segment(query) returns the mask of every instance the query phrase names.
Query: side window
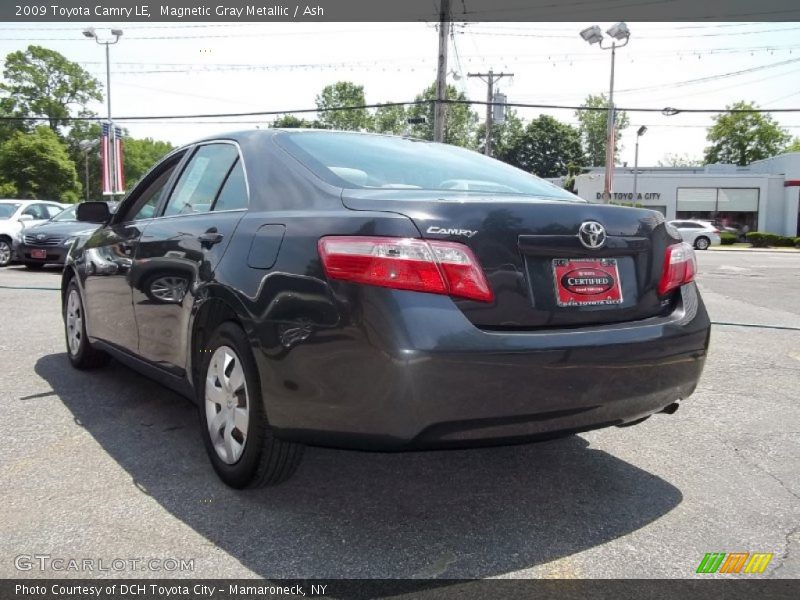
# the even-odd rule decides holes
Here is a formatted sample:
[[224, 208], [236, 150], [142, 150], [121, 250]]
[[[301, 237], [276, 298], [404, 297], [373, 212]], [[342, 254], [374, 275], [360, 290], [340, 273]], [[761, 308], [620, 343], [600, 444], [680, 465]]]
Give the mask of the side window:
[[22, 214], [30, 216], [35, 220], [42, 219], [49, 219], [48, 213], [45, 209], [45, 205], [41, 204], [32, 204], [24, 210]]
[[241, 161], [237, 160], [233, 168], [229, 174], [213, 206], [214, 211], [230, 210], [247, 208], [248, 203], [247, 188], [243, 169]]
[[207, 144], [199, 147], [181, 174], [165, 209], [164, 216], [209, 212], [227, 175], [238, 156], [237, 149], [233, 144]]
[[50, 218], [54, 217], [62, 212], [63, 210], [60, 206], [54, 205], [46, 205], [46, 209]]
[[141, 191], [138, 187], [132, 192], [138, 196], [127, 210], [122, 218], [122, 222], [148, 219], [153, 218], [161, 200], [166, 190], [170, 177], [180, 161], [182, 155], [178, 155], [173, 157], [170, 164], [148, 184]]

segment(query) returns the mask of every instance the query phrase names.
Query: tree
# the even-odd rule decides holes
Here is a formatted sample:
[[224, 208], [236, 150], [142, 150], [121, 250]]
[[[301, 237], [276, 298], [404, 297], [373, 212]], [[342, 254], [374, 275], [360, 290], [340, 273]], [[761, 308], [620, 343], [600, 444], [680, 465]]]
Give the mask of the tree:
[[685, 154], [680, 154], [666, 153], [662, 159], [658, 161], [658, 167], [696, 167], [704, 165], [702, 159]]
[[387, 133], [397, 135], [402, 135], [408, 127], [407, 122], [408, 115], [405, 106], [401, 105], [392, 105], [390, 106], [380, 106], [376, 111], [372, 119], [373, 125], [373, 130], [378, 133]]
[[286, 114], [279, 117], [273, 121], [271, 127], [276, 128], [318, 128], [318, 123], [315, 121], [309, 121], [303, 118], [300, 118], [290, 114]]
[[796, 137], [784, 150], [784, 152], [800, 152], [800, 137]]
[[0, 180], [15, 186], [19, 197], [68, 201], [75, 201], [80, 197], [81, 189], [75, 166], [68, 154], [66, 146], [48, 126], [39, 126], [29, 133], [16, 132], [0, 146]]
[[96, 200], [102, 198], [101, 176], [101, 165], [99, 147], [101, 132], [101, 127], [98, 123], [79, 121], [72, 124], [64, 139], [70, 158], [75, 165], [79, 180], [83, 185], [85, 195], [87, 182], [86, 171], [86, 164], [87, 158], [89, 165], [88, 188], [89, 192], [88, 197]]
[[547, 115], [542, 115], [532, 121], [510, 141], [502, 154], [498, 154], [498, 158], [526, 171], [541, 177], [550, 178], [564, 176], [570, 172], [570, 166], [576, 167], [584, 164], [580, 133], [576, 128]]
[[[713, 117], [714, 124], [707, 130], [707, 140], [712, 144], [705, 149], [705, 159], [707, 163], [731, 163], [744, 166], [754, 161], [767, 158], [782, 152], [792, 138], [769, 114], [754, 112], [726, 112]], [[756, 104], [740, 101], [726, 107], [729, 111], [734, 110], [758, 110]]]
[[[513, 109], [508, 109], [504, 123], [493, 122], [492, 127], [492, 155], [502, 160], [507, 153], [508, 148], [518, 135], [522, 134], [524, 130], [524, 124]], [[475, 132], [475, 147], [480, 152], [484, 152], [485, 146], [485, 122], [478, 125]]]
[[[448, 104], [446, 108], [446, 116], [444, 126], [444, 139], [445, 143], [466, 147], [473, 147], [475, 126], [478, 120], [477, 114], [473, 112], [467, 104]], [[411, 134], [415, 137], [429, 140], [433, 140], [434, 101], [436, 97], [436, 84], [434, 83], [416, 96], [415, 101], [425, 103], [412, 105], [408, 110], [408, 117], [417, 119], [425, 118], [425, 123], [411, 125]], [[447, 84], [445, 98], [453, 100], [467, 100], [463, 92], [458, 92], [454, 86]]]
[[125, 137], [123, 141], [123, 159], [124, 173], [128, 188], [132, 187], [143, 175], [163, 157], [174, 148], [169, 142], [154, 140], [150, 138], [137, 139]]
[[[575, 114], [579, 122], [579, 128], [586, 157], [590, 166], [600, 166], [605, 165], [605, 160], [608, 120], [608, 110], [577, 110]], [[617, 111], [615, 121], [615, 137], [614, 160], [616, 164], [619, 151], [622, 147], [621, 143], [621, 133], [629, 124], [628, 114], [623, 111]], [[582, 106], [588, 108], [608, 108], [609, 104], [605, 95], [588, 95]]]
[[347, 81], [341, 81], [324, 87], [322, 91], [316, 98], [317, 109], [324, 112], [319, 112], [319, 123], [326, 128], [356, 131], [362, 131], [369, 130], [371, 119], [368, 110], [364, 108], [345, 110], [325, 110], [327, 109], [348, 106], [362, 106], [366, 104], [363, 87]]
[[0, 89], [14, 102], [14, 110], [28, 117], [47, 117], [50, 128], [56, 131], [66, 122], [65, 118], [73, 115], [73, 110], [79, 115], [90, 115], [86, 107], [91, 100], [102, 101], [99, 82], [79, 65], [68, 60], [57, 52], [39, 46], [31, 45], [24, 51], [16, 51], [7, 55], [3, 73], [5, 82], [0, 85]]

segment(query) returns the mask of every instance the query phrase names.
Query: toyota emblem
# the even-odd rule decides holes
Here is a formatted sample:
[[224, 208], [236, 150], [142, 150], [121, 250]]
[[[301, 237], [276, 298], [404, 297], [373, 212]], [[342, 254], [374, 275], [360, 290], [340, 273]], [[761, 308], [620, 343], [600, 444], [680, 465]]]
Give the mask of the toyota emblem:
[[607, 237], [606, 231], [603, 225], [595, 221], [587, 221], [582, 223], [577, 236], [582, 244], [587, 248], [592, 249], [599, 249], [605, 244]]
[[46, 234], [37, 234], [36, 239], [39, 240], [44, 240], [46, 236], [44, 235]]

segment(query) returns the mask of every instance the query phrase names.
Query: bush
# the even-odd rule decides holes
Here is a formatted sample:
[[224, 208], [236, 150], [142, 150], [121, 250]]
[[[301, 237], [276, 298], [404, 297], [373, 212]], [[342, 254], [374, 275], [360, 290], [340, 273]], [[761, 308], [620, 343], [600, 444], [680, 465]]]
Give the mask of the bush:
[[772, 247], [792, 247], [797, 245], [797, 238], [795, 238], [764, 232], [751, 232], [746, 235], [746, 240], [751, 243], [753, 247], [761, 248]]
[[794, 243], [795, 247], [800, 248], [800, 237], [795, 237], [794, 239]]
[[737, 242], [738, 238], [736, 234], [729, 232], [721, 232], [720, 235], [722, 245], [732, 245]]

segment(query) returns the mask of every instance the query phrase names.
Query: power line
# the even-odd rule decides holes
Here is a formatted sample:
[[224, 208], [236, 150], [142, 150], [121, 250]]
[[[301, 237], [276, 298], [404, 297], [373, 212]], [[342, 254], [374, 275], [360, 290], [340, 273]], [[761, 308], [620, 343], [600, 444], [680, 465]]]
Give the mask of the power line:
[[[360, 110], [385, 107], [433, 104], [435, 100], [416, 100], [414, 101], [380, 103], [323, 108], [287, 109], [280, 110], [227, 113], [215, 113], [203, 114], [134, 116], [116, 117], [119, 121], [133, 121], [216, 118], [269, 116], [274, 115], [331, 112], [336, 111]], [[783, 108], [769, 109], [753, 108], [749, 109], [711, 108], [690, 108], [682, 109], [671, 107], [660, 108], [644, 107], [618, 107], [617, 110], [626, 112], [661, 113], [667, 116], [672, 116], [683, 113], [796, 113], [800, 113], [800, 108]], [[439, 101], [445, 104], [461, 105], [502, 106], [516, 108], [535, 108], [555, 110], [598, 111], [606, 112], [608, 107], [593, 107], [578, 105], [566, 105], [508, 102], [501, 103], [472, 100], [443, 99]], [[49, 117], [0, 116], [0, 121], [38, 121], [49, 120]], [[57, 119], [66, 122], [89, 121], [103, 121], [103, 117], [93, 116], [84, 116], [80, 117], [66, 117]]]

